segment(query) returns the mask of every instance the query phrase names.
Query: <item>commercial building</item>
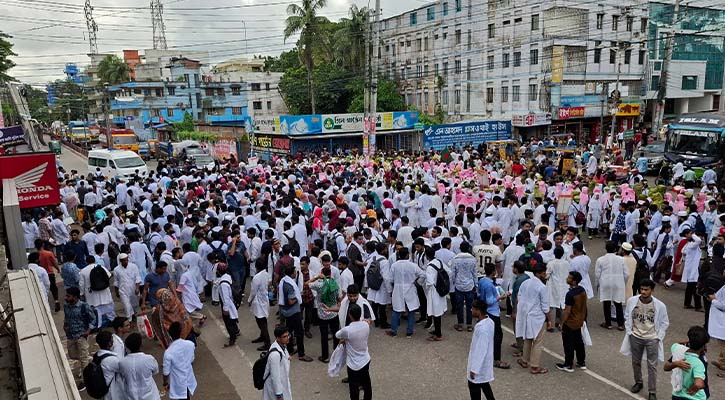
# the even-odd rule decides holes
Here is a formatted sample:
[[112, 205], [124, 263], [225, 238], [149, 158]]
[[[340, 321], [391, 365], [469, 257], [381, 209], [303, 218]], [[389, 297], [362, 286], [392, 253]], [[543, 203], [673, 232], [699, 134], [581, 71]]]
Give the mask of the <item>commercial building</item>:
[[[407, 104], [431, 115], [441, 107], [447, 122], [474, 120], [512, 121], [515, 136], [529, 137], [551, 133], [572, 133], [582, 138], [595, 138], [600, 135], [602, 119], [607, 131], [611, 123], [613, 110], [617, 110], [617, 131], [632, 129], [640, 122], [642, 79], [646, 71], [648, 54], [647, 29], [649, 15], [646, 2], [633, 0], [618, 2], [569, 1], [495, 0], [476, 2], [457, 0], [440, 0], [381, 21], [381, 43], [376, 52], [380, 72], [399, 82]], [[608, 105], [610, 97], [618, 92], [623, 109]]]

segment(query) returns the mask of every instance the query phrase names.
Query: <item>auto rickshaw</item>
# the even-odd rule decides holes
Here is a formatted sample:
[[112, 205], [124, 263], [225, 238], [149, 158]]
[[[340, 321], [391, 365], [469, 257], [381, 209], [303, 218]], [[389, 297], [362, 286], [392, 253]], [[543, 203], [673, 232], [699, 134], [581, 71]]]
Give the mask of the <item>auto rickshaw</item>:
[[50, 141], [49, 142], [49, 150], [53, 152], [54, 154], [59, 155], [62, 153], [62, 147], [60, 141], [54, 140]]

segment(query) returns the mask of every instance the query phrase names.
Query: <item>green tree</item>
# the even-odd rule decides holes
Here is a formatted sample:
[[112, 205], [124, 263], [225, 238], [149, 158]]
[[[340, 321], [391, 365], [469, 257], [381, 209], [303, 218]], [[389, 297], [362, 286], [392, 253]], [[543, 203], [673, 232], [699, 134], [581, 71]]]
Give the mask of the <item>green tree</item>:
[[191, 132], [195, 130], [195, 126], [193, 118], [190, 113], [185, 111], [184, 114], [183, 121], [173, 123], [174, 130], [177, 132]]
[[327, 63], [317, 66], [312, 74], [316, 85], [317, 108], [314, 112], [311, 108], [310, 94], [307, 88], [307, 74], [306, 69], [302, 67], [288, 70], [280, 81], [279, 87], [291, 114], [342, 113], [346, 112], [353, 97], [353, 93], [349, 83], [352, 77], [350, 72], [339, 66], [332, 63]]
[[349, 10], [349, 18], [342, 18], [338, 24], [338, 28], [334, 33], [333, 39], [335, 60], [346, 68], [356, 73], [360, 73], [364, 70], [365, 62], [365, 47], [366, 39], [365, 35], [369, 20], [369, 11], [367, 7], [359, 8], [353, 4]]
[[317, 15], [317, 12], [326, 6], [327, 0], [302, 0], [301, 6], [297, 4], [290, 4], [287, 9], [288, 17], [285, 22], [284, 37], [285, 40], [295, 34], [299, 33], [300, 37], [298, 43], [298, 48], [301, 47], [303, 61], [306, 68], [309, 98], [312, 114], [316, 113], [316, 105], [314, 93], [313, 78], [314, 65], [313, 54], [313, 48], [316, 42], [324, 42], [324, 38], [321, 32], [323, 25], [329, 22], [327, 18]]
[[283, 52], [278, 56], [269, 56], [265, 57], [265, 71], [272, 72], [286, 72], [287, 70], [301, 67], [300, 56], [298, 49], [296, 48]]
[[13, 37], [4, 33], [0, 32], [0, 84], [2, 84], [10, 81], [14, 81], [16, 80], [7, 74], [10, 69], [16, 65], [10, 58], [17, 55], [12, 50], [13, 45], [10, 41], [6, 40]]
[[[86, 120], [91, 105], [89, 100], [83, 87], [70, 80], [57, 80], [50, 84], [55, 87], [56, 97], [55, 103], [52, 105], [50, 119], [68, 122], [68, 120]], [[38, 105], [37, 115], [41, 115], [43, 112], [42, 106]], [[36, 116], [31, 109], [31, 114]]]
[[108, 55], [98, 64], [98, 76], [101, 81], [114, 85], [130, 81], [130, 69], [126, 63], [116, 55]]
[[[377, 112], [383, 112], [402, 111], [406, 109], [405, 101], [398, 88], [396, 82], [381, 76], [378, 80]], [[360, 113], [364, 112], [364, 89], [362, 79], [358, 79], [354, 84], [354, 96], [347, 110], [350, 113]]]
[[34, 88], [29, 85], [25, 85], [25, 96], [31, 116], [37, 120], [46, 124], [49, 124], [54, 120], [53, 109], [47, 105], [47, 94], [45, 91]]

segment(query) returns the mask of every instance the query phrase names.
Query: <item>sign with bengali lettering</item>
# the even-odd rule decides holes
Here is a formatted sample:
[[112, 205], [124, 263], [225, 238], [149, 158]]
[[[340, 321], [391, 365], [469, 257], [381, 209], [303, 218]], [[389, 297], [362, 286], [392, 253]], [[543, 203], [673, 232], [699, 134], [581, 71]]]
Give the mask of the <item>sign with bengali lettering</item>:
[[465, 123], [428, 126], [424, 129], [423, 142], [424, 148], [427, 150], [432, 148], [436, 150], [441, 150], [451, 146], [461, 147], [466, 144], [471, 144], [475, 146], [481, 143], [500, 140], [507, 140], [512, 138], [512, 125], [511, 121], [478, 121]]

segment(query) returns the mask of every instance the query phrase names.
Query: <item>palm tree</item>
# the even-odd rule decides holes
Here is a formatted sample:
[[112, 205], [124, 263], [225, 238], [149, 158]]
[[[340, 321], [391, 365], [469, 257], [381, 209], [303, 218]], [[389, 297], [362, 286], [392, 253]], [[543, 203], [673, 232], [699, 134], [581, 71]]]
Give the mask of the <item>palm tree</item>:
[[356, 73], [363, 71], [365, 63], [365, 44], [367, 41], [365, 36], [369, 19], [369, 11], [367, 7], [359, 8], [353, 4], [349, 10], [349, 14], [350, 18], [342, 18], [339, 23], [339, 29], [335, 32], [334, 39], [335, 54], [339, 56], [336, 61]]
[[316, 113], [315, 99], [313, 89], [312, 74], [314, 67], [313, 52], [312, 48], [316, 41], [322, 40], [321, 35], [321, 26], [329, 22], [327, 18], [317, 15], [318, 11], [326, 6], [327, 0], [302, 0], [302, 5], [290, 4], [287, 9], [288, 17], [286, 20], [286, 26], [284, 30], [284, 40], [288, 39], [292, 35], [299, 33], [300, 37], [298, 43], [298, 47], [302, 46], [302, 54], [304, 63], [307, 70], [308, 88], [312, 113]]
[[129, 81], [130, 74], [130, 69], [124, 61], [115, 55], [108, 55], [98, 64], [98, 76], [101, 81], [110, 84], [117, 84]]

